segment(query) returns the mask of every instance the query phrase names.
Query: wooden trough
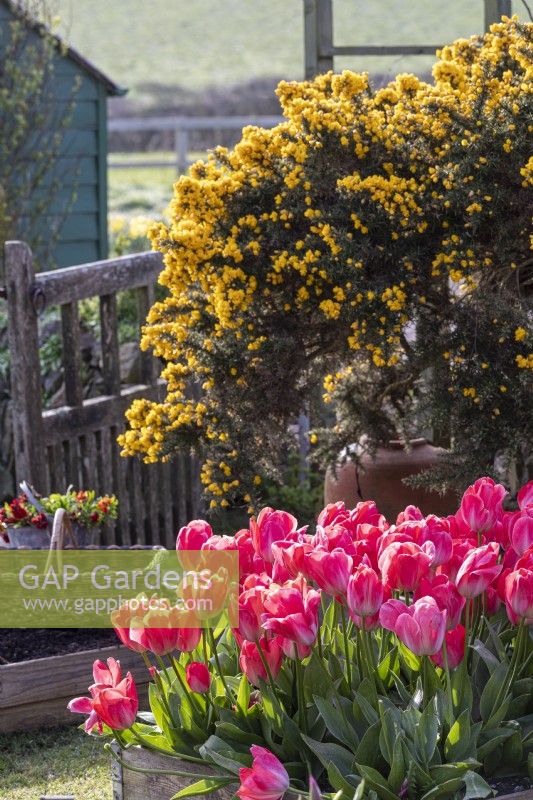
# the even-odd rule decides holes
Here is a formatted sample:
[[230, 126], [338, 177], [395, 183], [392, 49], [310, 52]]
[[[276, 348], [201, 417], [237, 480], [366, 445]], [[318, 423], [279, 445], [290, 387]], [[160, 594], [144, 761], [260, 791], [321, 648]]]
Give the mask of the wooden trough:
[[147, 690], [149, 674], [139, 655], [121, 646], [115, 646], [37, 659], [0, 666], [0, 733], [10, 733], [66, 723], [81, 724], [83, 717], [68, 711], [67, 704], [74, 697], [88, 694], [87, 688], [92, 682], [92, 665], [94, 660], [112, 657], [120, 661], [123, 672], [131, 671], [136, 681], [141, 707], [147, 707]]

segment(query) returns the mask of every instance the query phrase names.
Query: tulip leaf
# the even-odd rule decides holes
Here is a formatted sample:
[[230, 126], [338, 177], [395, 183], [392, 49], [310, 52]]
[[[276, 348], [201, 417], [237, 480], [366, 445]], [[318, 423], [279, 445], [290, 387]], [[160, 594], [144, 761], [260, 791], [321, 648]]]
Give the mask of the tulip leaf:
[[420, 718], [420, 722], [415, 731], [415, 739], [420, 756], [420, 760], [426, 765], [430, 763], [435, 751], [439, 736], [439, 720], [433, 710], [431, 705], [427, 705]]
[[520, 763], [522, 761], [523, 753], [523, 748], [521, 734], [519, 731], [515, 731], [506, 741], [503, 747], [503, 762], [506, 765], [511, 764], [515, 765]]
[[386, 762], [391, 766], [393, 761], [393, 757], [394, 745], [399, 733], [398, 729], [394, 722], [393, 716], [391, 711], [388, 709], [380, 715], [382, 724], [379, 739], [380, 750]]
[[422, 796], [421, 800], [436, 800], [439, 798], [453, 794], [461, 788], [464, 782], [462, 777], [453, 778], [439, 784], [428, 791]]
[[500, 659], [492, 653], [482, 641], [477, 638], [471, 646], [479, 655], [482, 659], [491, 674], [501, 663]]
[[480, 700], [480, 714], [483, 721], [488, 721], [495, 713], [498, 709], [495, 707], [496, 703], [500, 703], [507, 693], [502, 694], [503, 687], [507, 685], [508, 673], [508, 668], [507, 664], [502, 663], [492, 673], [483, 690]]
[[240, 681], [237, 696], [237, 705], [244, 716], [246, 716], [248, 709], [250, 697], [250, 685], [246, 675], [243, 674]]
[[217, 732], [226, 742], [233, 741], [248, 745], [257, 744], [262, 744], [263, 741], [261, 737], [247, 730], [243, 730], [235, 724], [228, 722], [223, 721], [215, 723], [215, 725]]
[[503, 700], [499, 706], [494, 712], [484, 726], [485, 730], [491, 729], [498, 726], [506, 717], [510, 704], [511, 700], [511, 696], [509, 693]]
[[327, 700], [314, 694], [314, 702], [331, 735], [342, 743], [352, 748], [357, 747], [359, 740], [355, 731], [346, 718], [344, 710], [339, 707], [338, 701], [335, 697], [330, 695]]
[[502, 744], [513, 735], [513, 730], [508, 728], [496, 728], [488, 731], [486, 736], [482, 737], [486, 740], [477, 746], [477, 756], [480, 760], [484, 760], [489, 755], [500, 745]]
[[446, 738], [444, 748], [445, 755], [448, 760], [455, 761], [459, 760], [468, 756], [470, 751], [470, 741], [471, 737], [470, 720], [470, 713], [468, 709], [465, 709], [454, 722]]
[[400, 667], [400, 663], [398, 653], [398, 649], [395, 645], [384, 657], [378, 665], [378, 675], [383, 682], [389, 681], [393, 674], [394, 673], [398, 674]]
[[421, 659], [416, 655], [400, 641], [398, 651], [400, 659], [407, 668], [413, 672], [420, 672], [421, 666]]
[[463, 800], [475, 800], [478, 798], [485, 798], [493, 794], [493, 790], [489, 785], [479, 774], [472, 771], [468, 771], [463, 778], [466, 790]]
[[372, 766], [376, 764], [380, 754], [379, 743], [380, 732], [382, 723], [378, 720], [366, 730], [355, 753], [355, 758], [357, 762]]
[[352, 770], [352, 766], [354, 759], [353, 754], [348, 750], [340, 745], [333, 743], [319, 742], [301, 733], [301, 737], [310, 749], [318, 758], [325, 768], [328, 769], [331, 763], [338, 768], [341, 774], [349, 774]]
[[[360, 685], [360, 692], [355, 692], [354, 699], [354, 713], [357, 718], [357, 711], [359, 710], [369, 725], [374, 724], [379, 718], [379, 714], [375, 709], [377, 706], [377, 695], [374, 688], [373, 694], [368, 688], [369, 684], [366, 678]], [[372, 702], [370, 702], [363, 692], [365, 691], [371, 695]]]
[[431, 777], [435, 783], [441, 784], [456, 778], [460, 778], [470, 770], [480, 766], [479, 762], [472, 759], [469, 759], [464, 761], [450, 764], [435, 765], [429, 768], [429, 772]]
[[371, 767], [357, 763], [356, 766], [362, 778], [364, 779], [366, 787], [375, 791], [380, 800], [398, 800], [398, 795], [393, 792], [389, 787], [386, 781], [380, 773]]
[[395, 739], [391, 767], [388, 777], [388, 783], [391, 789], [397, 794], [399, 793], [405, 777], [406, 771], [403, 754], [403, 746], [402, 741], [405, 735], [401, 734]]
[[[349, 775], [343, 776], [337, 766], [330, 761], [327, 771], [329, 781], [332, 787], [337, 791], [341, 790], [351, 798], [354, 793], [354, 789], [357, 789], [361, 782], [361, 778], [358, 776], [347, 774]], [[351, 777], [353, 781], [349, 781]]]
[[214, 792], [223, 787], [236, 782], [234, 778], [212, 778], [206, 777], [183, 789], [176, 793], [170, 800], [179, 800], [179, 798], [191, 797], [195, 796], [204, 795]]

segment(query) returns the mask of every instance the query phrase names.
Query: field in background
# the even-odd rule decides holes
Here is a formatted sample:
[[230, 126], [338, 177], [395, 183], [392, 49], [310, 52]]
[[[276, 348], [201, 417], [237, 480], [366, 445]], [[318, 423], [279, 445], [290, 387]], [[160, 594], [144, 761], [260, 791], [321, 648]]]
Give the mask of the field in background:
[[[303, 74], [303, 0], [150, 0], [55, 0], [61, 20], [59, 30], [83, 53], [119, 83], [130, 88], [130, 98], [149, 102], [158, 85], [196, 91], [207, 87], [243, 83], [262, 76], [280, 76], [299, 80]], [[336, 44], [438, 44], [483, 30], [483, 0], [375, 0], [335, 0]], [[405, 71], [428, 71], [432, 58], [412, 57], [339, 59], [336, 66], [392, 75]], [[519, 0], [514, 0], [513, 10], [523, 18], [524, 8]]]

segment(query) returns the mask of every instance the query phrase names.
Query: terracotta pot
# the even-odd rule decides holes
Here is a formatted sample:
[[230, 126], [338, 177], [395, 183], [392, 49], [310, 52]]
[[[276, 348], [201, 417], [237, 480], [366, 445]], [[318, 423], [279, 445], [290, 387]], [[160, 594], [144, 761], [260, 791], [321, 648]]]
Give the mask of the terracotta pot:
[[419, 507], [425, 515], [432, 513], [442, 516], [456, 512], [458, 505], [458, 500], [454, 492], [443, 495], [420, 488], [413, 488], [404, 484], [403, 479], [431, 468], [436, 465], [444, 452], [442, 448], [435, 447], [424, 438], [410, 440], [411, 448], [408, 452], [400, 441], [391, 441], [388, 446], [379, 446], [373, 459], [365, 453], [358, 468], [351, 460], [338, 466], [336, 478], [331, 469], [326, 472], [324, 495], [326, 505], [342, 500], [350, 509], [362, 500], [374, 500], [378, 508], [390, 522], [394, 522], [399, 512], [411, 504]]

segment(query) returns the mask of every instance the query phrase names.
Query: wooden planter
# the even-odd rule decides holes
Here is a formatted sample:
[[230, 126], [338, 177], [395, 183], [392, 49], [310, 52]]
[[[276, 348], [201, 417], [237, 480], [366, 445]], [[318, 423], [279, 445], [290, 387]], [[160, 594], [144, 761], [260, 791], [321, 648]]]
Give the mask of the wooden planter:
[[[112, 770], [113, 794], [114, 800], [158, 800], [168, 800], [172, 797], [181, 789], [196, 782], [197, 778], [191, 779], [170, 775], [157, 775], [134, 772], [113, 760]], [[184, 771], [209, 776], [215, 771], [209, 767], [163, 755], [138, 747], [133, 747], [122, 751], [121, 758], [124, 763], [136, 768], [178, 771]], [[230, 800], [234, 795], [237, 784], [231, 784], [209, 795], [212, 800]]]
[[121, 646], [115, 646], [43, 658], [0, 666], [0, 733], [9, 733], [28, 730], [44, 726], [69, 723], [80, 724], [83, 720], [82, 716], [68, 711], [67, 704], [74, 697], [88, 694], [87, 688], [92, 682], [92, 665], [94, 660], [112, 657], [120, 661], [123, 672], [131, 671], [136, 681], [141, 707], [147, 706], [147, 688], [149, 677], [146, 667], [138, 654]]
[[[113, 800], [163, 800], [169, 800], [181, 789], [194, 783], [196, 779], [187, 779], [182, 777], [169, 775], [154, 775], [135, 772], [113, 760], [112, 770]], [[119, 754], [124, 763], [134, 768], [184, 771], [208, 776], [214, 772], [214, 768], [180, 760], [138, 747], [132, 747], [122, 751], [114, 745], [115, 752]], [[232, 784], [208, 795], [214, 800], [230, 800], [234, 795], [237, 784]], [[533, 800], [533, 788], [521, 792], [497, 797], [496, 800]], [[304, 800], [305, 796], [298, 800]]]

